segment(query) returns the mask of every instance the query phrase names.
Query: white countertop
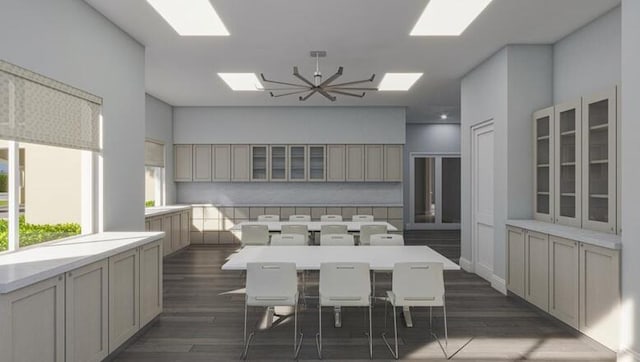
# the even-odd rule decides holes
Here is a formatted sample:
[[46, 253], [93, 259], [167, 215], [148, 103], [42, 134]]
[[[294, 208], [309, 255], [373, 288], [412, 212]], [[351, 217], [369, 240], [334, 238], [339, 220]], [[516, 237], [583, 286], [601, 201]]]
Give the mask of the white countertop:
[[235, 225], [229, 230], [234, 231], [242, 231], [242, 225], [266, 225], [269, 231], [274, 231], [278, 232], [282, 230], [282, 225], [306, 225], [309, 231], [321, 231], [322, 225], [345, 225], [348, 231], [355, 232], [359, 232], [363, 225], [379, 225], [386, 226], [387, 231], [399, 231], [396, 227], [387, 222], [381, 221], [365, 221], [361, 222], [351, 221], [243, 221]]
[[382, 203], [364, 204], [360, 203], [356, 204], [350, 204], [348, 205], [343, 203], [337, 204], [313, 204], [309, 203], [301, 204], [288, 204], [284, 203], [270, 204], [262, 204], [258, 203], [254, 204], [223, 204], [201, 203], [192, 203], [191, 205], [195, 207], [346, 207], [355, 207], [353, 208], [362, 207], [403, 207], [403, 204], [388, 204]]
[[145, 217], [159, 216], [160, 215], [176, 212], [190, 209], [192, 205], [168, 205], [170, 206], [149, 207], [145, 208]]
[[164, 232], [108, 232], [104, 233], [78, 236], [24, 248], [14, 252], [0, 254], [0, 294], [5, 294], [78, 268], [159, 239], [164, 236]]
[[507, 220], [506, 224], [512, 226], [551, 235], [606, 248], [618, 250], [622, 248], [621, 237], [620, 235], [605, 233], [579, 228], [550, 223], [534, 220]]

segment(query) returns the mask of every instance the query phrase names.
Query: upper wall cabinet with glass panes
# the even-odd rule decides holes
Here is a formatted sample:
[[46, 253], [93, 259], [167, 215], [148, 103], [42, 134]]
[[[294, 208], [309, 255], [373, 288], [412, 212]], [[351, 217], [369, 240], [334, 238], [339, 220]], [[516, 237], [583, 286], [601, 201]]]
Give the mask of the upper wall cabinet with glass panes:
[[534, 113], [534, 215], [536, 219], [571, 226], [613, 233], [617, 233], [617, 202], [619, 190], [617, 172], [617, 89], [613, 89], [572, 102], [557, 105]]
[[[403, 182], [403, 144], [369, 145], [306, 145], [302, 144], [294, 145], [219, 145], [204, 145], [175, 144], [174, 149], [174, 182], [244, 182], [248, 181], [275, 182], [345, 182], [350, 181]], [[360, 150], [359, 157], [353, 157], [353, 149]], [[357, 180], [346, 175], [361, 174]], [[365, 154], [364, 150], [377, 151]], [[372, 171], [371, 165], [377, 166]], [[372, 155], [377, 157], [372, 161]]]

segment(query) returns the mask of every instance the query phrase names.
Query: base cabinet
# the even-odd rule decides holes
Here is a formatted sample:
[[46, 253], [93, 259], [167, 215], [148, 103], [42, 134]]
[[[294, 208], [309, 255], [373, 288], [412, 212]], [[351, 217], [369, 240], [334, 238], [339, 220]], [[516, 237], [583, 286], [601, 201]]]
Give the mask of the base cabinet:
[[139, 275], [140, 270], [138, 249], [133, 249], [109, 258], [109, 353], [111, 353], [137, 332], [140, 326], [139, 321], [140, 295]]
[[548, 235], [529, 231], [525, 235], [525, 251], [526, 255], [525, 264], [525, 299], [536, 306], [545, 311], [548, 311], [549, 291], [549, 240]]
[[145, 225], [146, 231], [163, 231], [165, 234], [163, 242], [163, 252], [165, 256], [173, 253], [191, 244], [191, 210], [185, 209], [158, 216], [150, 216], [146, 218]]
[[579, 290], [578, 286], [579, 272], [579, 247], [576, 241], [550, 236], [549, 241], [549, 267], [549, 313], [574, 328], [578, 328]]
[[7, 294], [0, 295], [0, 355], [3, 361], [24, 362], [31, 362], [35, 361], [44, 362], [63, 362], [65, 358], [65, 285], [64, 276], [59, 276], [29, 286]]
[[140, 318], [139, 325], [144, 326], [162, 312], [163, 304], [163, 281], [162, 277], [163, 273], [163, 262], [162, 241], [159, 240], [140, 247]]
[[507, 288], [515, 294], [523, 298], [525, 297], [525, 231], [519, 228], [507, 227], [507, 251], [508, 255], [507, 272]]

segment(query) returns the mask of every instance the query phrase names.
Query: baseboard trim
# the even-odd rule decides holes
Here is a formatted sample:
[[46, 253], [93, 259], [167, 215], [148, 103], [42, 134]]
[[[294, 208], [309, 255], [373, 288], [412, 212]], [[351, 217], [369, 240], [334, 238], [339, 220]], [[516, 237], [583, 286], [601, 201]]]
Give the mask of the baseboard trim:
[[492, 287], [504, 295], [507, 295], [507, 291], [506, 284], [505, 280], [501, 278], [494, 274], [492, 277], [491, 284]]
[[474, 272], [472, 263], [468, 260], [466, 258], [462, 258], [462, 256], [459, 260], [459, 264], [462, 269], [468, 272]]
[[640, 353], [631, 349], [626, 348], [628, 349], [623, 349], [618, 352], [617, 355], [617, 361], [620, 362], [636, 362], [640, 361]]

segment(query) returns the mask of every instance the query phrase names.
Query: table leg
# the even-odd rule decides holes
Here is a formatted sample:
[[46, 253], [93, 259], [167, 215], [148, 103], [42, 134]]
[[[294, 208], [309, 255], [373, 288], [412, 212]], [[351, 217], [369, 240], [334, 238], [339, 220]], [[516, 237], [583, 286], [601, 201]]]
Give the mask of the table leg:
[[408, 328], [412, 328], [413, 326], [412, 315], [411, 317], [410, 307], [406, 307], [406, 306], [401, 310], [403, 310], [403, 314], [406, 327]]
[[334, 325], [336, 328], [340, 328], [341, 326], [341, 307], [334, 307]]
[[268, 307], [267, 309], [266, 328], [267, 329], [271, 328], [273, 324], [275, 312], [275, 307]]

